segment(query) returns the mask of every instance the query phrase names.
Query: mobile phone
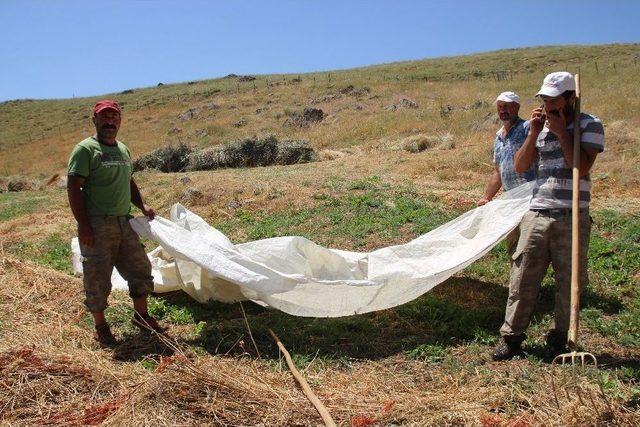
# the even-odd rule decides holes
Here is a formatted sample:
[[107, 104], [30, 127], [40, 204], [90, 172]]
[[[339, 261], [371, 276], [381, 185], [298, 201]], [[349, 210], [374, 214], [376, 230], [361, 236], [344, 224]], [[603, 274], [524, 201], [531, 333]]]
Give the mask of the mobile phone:
[[541, 123], [543, 123], [543, 125], [546, 121], [546, 112], [544, 103], [542, 104], [538, 107], [542, 109], [542, 114], [540, 118]]

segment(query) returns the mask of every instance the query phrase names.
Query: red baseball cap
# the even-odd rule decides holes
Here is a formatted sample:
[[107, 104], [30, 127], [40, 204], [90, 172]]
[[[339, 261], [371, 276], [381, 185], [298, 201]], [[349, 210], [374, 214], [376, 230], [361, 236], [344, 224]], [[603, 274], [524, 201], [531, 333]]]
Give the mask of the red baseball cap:
[[98, 114], [101, 111], [107, 109], [111, 109], [116, 111], [121, 114], [121, 109], [119, 105], [116, 101], [112, 100], [101, 100], [96, 103], [94, 107], [94, 115]]

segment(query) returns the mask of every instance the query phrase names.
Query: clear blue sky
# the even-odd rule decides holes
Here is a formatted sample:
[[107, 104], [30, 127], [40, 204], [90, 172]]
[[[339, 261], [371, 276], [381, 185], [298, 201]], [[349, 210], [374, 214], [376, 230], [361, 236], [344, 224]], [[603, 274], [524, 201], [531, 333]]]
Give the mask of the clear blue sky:
[[219, 77], [229, 74], [293, 73], [348, 68], [394, 61], [463, 54], [515, 47], [566, 44], [596, 44], [618, 42], [640, 42], [640, 1], [414, 1], [307, 1], [232, 0], [226, 1], [108, 1], [0, 0], [0, 100], [23, 98], [60, 98], [95, 95], [164, 83]]

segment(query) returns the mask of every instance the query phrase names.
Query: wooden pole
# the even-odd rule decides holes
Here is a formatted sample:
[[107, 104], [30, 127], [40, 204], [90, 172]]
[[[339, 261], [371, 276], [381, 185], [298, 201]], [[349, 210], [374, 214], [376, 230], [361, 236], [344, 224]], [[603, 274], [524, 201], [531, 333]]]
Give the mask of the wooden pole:
[[269, 328], [269, 332], [275, 341], [279, 349], [283, 354], [290, 370], [294, 377], [301, 387], [306, 396], [314, 406], [322, 418], [326, 427], [333, 427], [337, 426], [326, 408], [314, 393], [304, 378], [296, 368], [289, 353], [274, 332]]
[[572, 245], [571, 268], [571, 303], [568, 345], [571, 350], [577, 351], [579, 322], [580, 296], [579, 267], [580, 269], [579, 232], [579, 200], [580, 178], [579, 170], [580, 162], [580, 142], [581, 138], [580, 129], [580, 103], [581, 99], [580, 90], [580, 77], [578, 73], [575, 76], [575, 86], [576, 84], [574, 111], [574, 126], [573, 135], [574, 141], [572, 187]]

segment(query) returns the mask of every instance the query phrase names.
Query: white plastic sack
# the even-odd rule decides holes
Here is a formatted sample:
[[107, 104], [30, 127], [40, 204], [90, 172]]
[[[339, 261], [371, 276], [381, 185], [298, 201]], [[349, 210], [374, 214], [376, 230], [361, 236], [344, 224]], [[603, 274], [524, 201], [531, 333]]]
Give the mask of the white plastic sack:
[[[476, 208], [406, 244], [383, 248], [369, 253], [351, 252], [322, 247], [303, 237], [278, 237], [235, 245], [225, 236], [178, 203], [171, 208], [171, 221], [160, 217], [150, 221], [143, 217], [131, 219], [131, 225], [139, 235], [157, 241], [161, 246], [150, 253], [156, 292], [182, 289], [200, 302], [212, 299], [227, 302], [250, 300], [276, 308], [292, 315], [315, 317], [336, 317], [387, 309], [415, 299], [481, 257], [517, 226], [529, 206], [532, 184], [526, 184], [481, 207]], [[123, 280], [114, 270], [114, 287], [127, 288]], [[74, 251], [74, 268], [80, 268], [78, 247]]]

